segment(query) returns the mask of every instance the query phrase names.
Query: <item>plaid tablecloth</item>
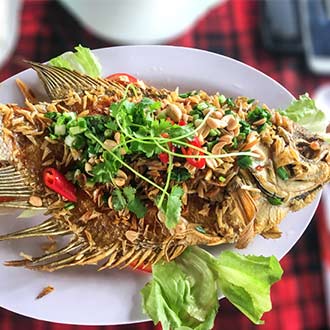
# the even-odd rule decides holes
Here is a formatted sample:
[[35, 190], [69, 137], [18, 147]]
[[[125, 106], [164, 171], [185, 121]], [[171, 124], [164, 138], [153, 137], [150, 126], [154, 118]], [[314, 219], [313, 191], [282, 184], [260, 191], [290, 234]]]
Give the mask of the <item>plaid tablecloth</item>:
[[[314, 89], [323, 82], [330, 81], [329, 77], [320, 78], [309, 73], [305, 66], [303, 57], [290, 57], [270, 53], [263, 48], [260, 35], [259, 22], [259, 1], [239, 0], [231, 0], [214, 9], [204, 17], [192, 28], [179, 38], [172, 40], [169, 44], [205, 49], [235, 58], [255, 67], [278, 81], [295, 95], [306, 92], [313, 93]], [[322, 208], [320, 207], [317, 214], [303, 236], [285, 258], [281, 262], [284, 272], [283, 280], [273, 286], [272, 294], [273, 310], [264, 316], [265, 324], [260, 328], [266, 330], [313, 330], [328, 329], [326, 322], [326, 311], [323, 285], [317, 224]], [[58, 1], [48, 1], [26, 0], [23, 7], [19, 40], [14, 53], [0, 71], [0, 81], [26, 68], [21, 59], [29, 59], [41, 62], [70, 49], [80, 43], [91, 48], [111, 46], [109, 42], [99, 39], [88, 32], [62, 8]], [[42, 330], [94, 330], [98, 329], [115, 330], [146, 330], [155, 328], [150, 321], [134, 325], [97, 327], [63, 325], [34, 320], [0, 308], [0, 330], [19, 330], [23, 329]], [[215, 329], [236, 329], [249, 330], [257, 328], [231, 305], [226, 300], [221, 300], [219, 313], [216, 319]]]

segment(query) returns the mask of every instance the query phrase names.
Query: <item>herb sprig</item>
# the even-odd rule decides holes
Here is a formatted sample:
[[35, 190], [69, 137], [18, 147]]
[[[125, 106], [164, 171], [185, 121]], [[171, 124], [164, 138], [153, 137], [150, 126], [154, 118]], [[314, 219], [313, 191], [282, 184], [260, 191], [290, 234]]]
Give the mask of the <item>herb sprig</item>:
[[[145, 98], [137, 102], [128, 101], [127, 95], [128, 89], [132, 88], [134, 94], [134, 87], [128, 85], [122, 101], [111, 104], [108, 115], [95, 115], [83, 117], [79, 117], [74, 113], [48, 113], [46, 116], [53, 121], [49, 128], [51, 139], [63, 139], [65, 144], [74, 149], [78, 150], [80, 154], [80, 161], [79, 170], [84, 171], [84, 164], [92, 157], [99, 160], [92, 168], [91, 172], [87, 173], [89, 184], [113, 182], [120, 168], [125, 168], [139, 178], [159, 190], [159, 194], [155, 201], [156, 206], [165, 214], [165, 223], [168, 228], [173, 228], [179, 221], [181, 209], [181, 198], [184, 192], [180, 187], [175, 185], [171, 186], [171, 179], [180, 182], [190, 177], [189, 173], [179, 174], [173, 171], [173, 158], [220, 158], [232, 156], [247, 157], [258, 157], [258, 155], [251, 152], [237, 152], [215, 155], [204, 148], [192, 145], [189, 141], [195, 137], [200, 129], [214, 110], [208, 103], [198, 105], [195, 111], [201, 111], [204, 106], [210, 109], [207, 115], [202, 118], [196, 129], [191, 123], [183, 126], [171, 123], [164, 118], [159, 118], [158, 113], [161, 108], [160, 102]], [[166, 179], [163, 187], [144, 175], [128, 164], [126, 157], [134, 153], [138, 153], [150, 158], [165, 152], [169, 156]], [[136, 190], [132, 187], [124, 187], [123, 190], [115, 188], [112, 194], [112, 200], [115, 211], [127, 208], [139, 217], [143, 217], [145, 213], [145, 208], [140, 199], [136, 196]], [[172, 149], [169, 145], [180, 147], [190, 148], [200, 152], [195, 154], [183, 154]], [[106, 140], [113, 140], [115, 132], [120, 132], [120, 140], [118, 144], [110, 147]]]

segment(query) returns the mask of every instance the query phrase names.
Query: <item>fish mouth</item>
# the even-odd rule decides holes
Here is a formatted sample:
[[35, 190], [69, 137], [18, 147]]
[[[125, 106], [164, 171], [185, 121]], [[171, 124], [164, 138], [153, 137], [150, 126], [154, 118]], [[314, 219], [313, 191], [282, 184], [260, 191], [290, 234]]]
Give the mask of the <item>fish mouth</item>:
[[292, 200], [297, 201], [306, 199], [308, 196], [321, 189], [322, 187], [322, 185], [319, 185], [315, 187], [314, 188], [303, 193], [294, 197]]
[[[280, 200], [282, 202], [284, 202], [285, 198], [280, 196], [273, 192], [268, 191], [260, 182], [256, 176], [251, 172], [250, 172], [253, 178], [256, 185], [264, 195], [268, 198], [276, 198]], [[308, 196], [312, 194], [316, 191], [321, 189], [322, 188], [322, 184], [320, 184], [315, 187], [309, 190], [307, 190], [302, 193], [291, 198], [291, 201], [298, 201], [306, 199]]]

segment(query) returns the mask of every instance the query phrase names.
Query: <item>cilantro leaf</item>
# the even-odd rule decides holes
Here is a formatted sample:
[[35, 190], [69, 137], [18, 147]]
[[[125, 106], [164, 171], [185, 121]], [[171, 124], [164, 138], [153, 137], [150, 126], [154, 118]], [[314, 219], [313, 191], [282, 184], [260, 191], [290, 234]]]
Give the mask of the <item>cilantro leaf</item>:
[[191, 178], [191, 175], [187, 169], [183, 167], [177, 167], [173, 169], [171, 175], [171, 180], [173, 180], [179, 182], [183, 182]]
[[158, 154], [163, 151], [154, 143], [150, 143], [148, 144], [138, 141], [132, 141], [130, 145], [130, 150], [133, 152], [139, 152], [145, 154], [146, 157], [149, 158], [153, 157], [156, 154]]
[[[111, 181], [112, 179], [116, 174], [121, 166], [120, 162], [112, 157], [111, 155], [108, 151], [104, 151], [102, 155], [104, 161], [97, 164], [93, 166], [92, 173], [94, 175], [92, 180], [95, 182], [106, 183]], [[123, 157], [117, 152], [116, 155], [119, 157]]]
[[114, 210], [119, 211], [124, 209], [127, 205], [127, 203], [125, 198], [123, 195], [122, 191], [119, 189], [115, 189], [112, 194], [112, 203]]
[[139, 219], [144, 217], [146, 213], [147, 209], [146, 207], [138, 196], [136, 196], [136, 189], [130, 186], [129, 186], [123, 189], [124, 194], [127, 200], [127, 208], [132, 212], [136, 214], [136, 215]]
[[173, 124], [175, 125], [171, 125], [169, 129], [167, 131], [169, 135], [172, 138], [176, 138], [185, 135], [189, 134], [193, 135], [194, 128], [193, 128], [192, 124], [188, 124], [184, 126], [179, 126], [181, 125]]
[[182, 188], [178, 186], [173, 186], [167, 200], [165, 212], [165, 216], [166, 218], [165, 223], [166, 227], [170, 229], [175, 227], [178, 223], [180, 218], [181, 212], [181, 205], [182, 207], [181, 199], [182, 195], [183, 196], [184, 192]]

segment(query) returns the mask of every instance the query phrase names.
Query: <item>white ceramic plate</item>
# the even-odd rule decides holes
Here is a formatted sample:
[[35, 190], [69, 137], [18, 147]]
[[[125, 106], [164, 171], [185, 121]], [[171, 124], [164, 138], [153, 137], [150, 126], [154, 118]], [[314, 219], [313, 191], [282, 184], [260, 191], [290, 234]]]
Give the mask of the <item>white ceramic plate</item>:
[[[63, 270], [53, 273], [47, 273], [31, 271], [21, 268], [11, 268], [0, 265], [0, 305], [9, 310], [38, 319], [63, 323], [90, 325], [111, 325], [141, 321], [146, 319], [141, 310], [140, 290], [148, 280], [149, 276], [139, 272], [110, 270], [97, 273], [93, 266]], [[130, 73], [149, 83], [159, 87], [174, 88], [179, 85], [182, 90], [203, 89], [211, 93], [218, 91], [228, 96], [244, 95], [261, 101], [275, 108], [288, 106], [293, 97], [287, 90], [270, 78], [255, 69], [229, 58], [200, 50], [165, 46], [128, 46], [95, 50], [95, 53], [101, 62], [104, 76], [117, 72], [125, 72]], [[281, 258], [285, 255], [301, 236], [312, 217], [318, 202], [318, 198], [308, 207], [296, 213], [291, 214], [280, 224], [284, 235], [278, 240], [267, 240], [258, 236], [250, 246], [241, 252], [267, 256], [272, 255]], [[9, 79], [0, 85], [0, 103], [15, 102], [22, 104], [22, 98], [18, 92], [15, 83], [15, 78], [19, 77], [35, 90], [43, 91], [35, 73], [31, 70], [27, 70]], [[16, 259], [21, 251], [37, 255], [41, 253], [40, 240], [25, 239], [21, 241], [7, 242], [0, 242], [0, 262]], [[25, 220], [16, 219], [16, 213], [1, 217], [0, 234], [10, 232], [38, 222], [42, 218], [36, 218]], [[47, 285], [55, 286], [55, 291], [42, 299], [34, 300], [38, 293]], [[218, 254], [224, 247], [216, 247], [211, 251]]]

